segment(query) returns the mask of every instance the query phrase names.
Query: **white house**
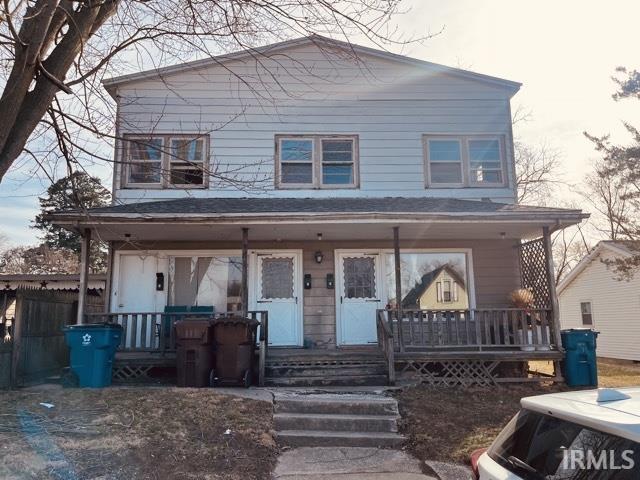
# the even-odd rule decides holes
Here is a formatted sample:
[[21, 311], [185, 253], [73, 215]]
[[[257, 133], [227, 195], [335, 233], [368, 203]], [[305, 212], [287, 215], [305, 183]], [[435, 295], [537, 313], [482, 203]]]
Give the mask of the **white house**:
[[621, 241], [601, 241], [567, 276], [558, 287], [561, 325], [563, 329], [574, 328], [593, 328], [600, 333], [597, 340], [597, 354], [602, 357], [640, 361], [640, 275], [634, 275], [630, 280], [620, 279], [612, 267], [607, 265], [606, 260], [611, 260], [629, 258], [639, 253], [634, 243]]
[[[582, 221], [582, 211], [517, 205], [510, 100], [520, 87], [519, 83], [316, 36], [311, 36], [234, 54], [105, 80], [104, 86], [118, 103], [113, 205], [84, 212], [61, 212], [51, 216], [53, 222], [111, 242], [110, 315], [196, 307], [216, 312], [255, 310], [268, 313], [268, 328], [269, 358], [286, 357], [292, 363], [304, 345], [317, 354], [318, 363], [364, 346], [379, 352], [382, 347], [378, 312], [397, 298], [403, 298], [430, 270], [450, 264], [461, 277], [468, 308], [433, 317], [426, 309], [411, 316], [423, 334], [406, 342], [439, 350], [455, 346], [476, 353], [461, 360], [468, 363], [493, 344], [503, 359], [519, 359], [516, 330], [527, 327], [523, 311], [509, 310], [508, 292], [524, 285], [537, 285], [538, 321], [552, 322], [555, 292], [549, 282], [548, 233]], [[398, 352], [410, 348], [394, 333]], [[537, 341], [557, 345], [556, 333]], [[558, 350], [546, 348], [546, 354], [559, 359]], [[447, 325], [445, 334], [437, 333], [434, 326]]]

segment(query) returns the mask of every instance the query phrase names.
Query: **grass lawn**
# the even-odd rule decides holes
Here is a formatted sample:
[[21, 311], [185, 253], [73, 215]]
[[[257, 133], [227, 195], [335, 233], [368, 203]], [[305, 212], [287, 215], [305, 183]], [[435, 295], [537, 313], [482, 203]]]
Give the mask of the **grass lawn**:
[[[0, 393], [0, 479], [40, 479], [79, 478], [122, 479], [126, 478], [147, 479], [183, 478], [196, 479], [269, 479], [277, 453], [272, 435], [272, 405], [268, 403], [220, 395], [209, 389], [146, 388], [68, 389], [50, 387]], [[40, 402], [52, 403], [55, 407], [47, 409]]]
[[[497, 388], [442, 388], [422, 386], [409, 388], [397, 394], [402, 417], [402, 430], [409, 438], [408, 449], [421, 460], [434, 460], [467, 463], [471, 452], [476, 449], [488, 446], [506, 423], [519, 410], [519, 402], [522, 397], [567, 390], [567, 386], [557, 386], [549, 384], [529, 384], [521, 385], [502, 386]], [[598, 360], [600, 386], [607, 387], [640, 386], [640, 365], [604, 360]], [[532, 367], [544, 371], [552, 368], [543, 362]]]

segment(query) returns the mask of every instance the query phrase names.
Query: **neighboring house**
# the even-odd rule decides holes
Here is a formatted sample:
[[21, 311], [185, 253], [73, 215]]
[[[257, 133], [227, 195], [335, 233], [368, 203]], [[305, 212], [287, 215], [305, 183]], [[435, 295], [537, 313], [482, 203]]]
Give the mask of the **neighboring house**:
[[[507, 309], [509, 292], [522, 286], [537, 285], [539, 315], [552, 322], [554, 291], [548, 283], [548, 232], [581, 222], [582, 211], [517, 205], [510, 100], [520, 87], [519, 83], [315, 36], [228, 55], [107, 80], [103, 83], [118, 105], [113, 206], [89, 210], [61, 212], [50, 216], [56, 224], [96, 235], [112, 244], [110, 307], [111, 313], [162, 312], [167, 306], [212, 308], [217, 312], [244, 310], [269, 312], [268, 343], [274, 347], [313, 347], [320, 365], [324, 351], [345, 347], [382, 345], [376, 314], [395, 298], [403, 298], [432, 266], [453, 263], [457, 269], [459, 306], [471, 311], [448, 323], [449, 334], [412, 340], [455, 350], [462, 344], [476, 353], [462, 360], [472, 365], [483, 346], [510, 341], [511, 348], [500, 347], [500, 351], [519, 350], [514, 331], [522, 313]], [[299, 350], [271, 349], [266, 359], [279, 357], [294, 363]], [[497, 335], [498, 323], [509, 320], [508, 335]], [[521, 358], [513, 351], [500, 355], [504, 361]], [[398, 354], [406, 348], [395, 332]], [[558, 350], [546, 351], [547, 358], [559, 359]], [[412, 319], [427, 319], [427, 313], [416, 312]], [[545, 342], [556, 344], [556, 336]]]
[[558, 291], [560, 306], [560, 319], [562, 328], [592, 328], [600, 333], [597, 340], [597, 355], [608, 358], [640, 361], [640, 275], [636, 274], [629, 280], [619, 279], [613, 268], [605, 263], [606, 260], [624, 259], [640, 253], [637, 242], [611, 241], [601, 241], [590, 254], [583, 258], [558, 286]]
[[408, 309], [439, 310], [465, 310], [469, 308], [468, 295], [466, 290], [465, 281], [462, 277], [455, 269], [448, 265], [443, 265], [423, 275], [419, 283], [404, 296], [402, 302], [403, 308]]

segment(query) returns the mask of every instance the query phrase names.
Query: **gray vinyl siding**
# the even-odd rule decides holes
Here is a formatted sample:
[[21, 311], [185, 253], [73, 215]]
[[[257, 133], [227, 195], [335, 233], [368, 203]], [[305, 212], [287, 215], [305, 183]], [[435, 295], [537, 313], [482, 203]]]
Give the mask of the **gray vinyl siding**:
[[[141, 80], [119, 87], [119, 134], [178, 133], [210, 133], [210, 161], [213, 174], [207, 190], [147, 189], [122, 189], [121, 176], [116, 174], [116, 199], [124, 202], [193, 196], [234, 196], [263, 195], [289, 197], [344, 196], [422, 196], [427, 195], [474, 199], [488, 197], [497, 201], [510, 202], [514, 201], [512, 140], [510, 131], [509, 90], [490, 84], [435, 72], [411, 65], [362, 56], [358, 59], [333, 57], [312, 45], [292, 49], [273, 60], [261, 58], [259, 66], [253, 58], [204, 69], [173, 74], [159, 80]], [[305, 134], [346, 134], [359, 136], [360, 188], [355, 190], [318, 190], [314, 189], [274, 190], [274, 136], [278, 134]], [[505, 140], [509, 186], [496, 188], [426, 189], [422, 137], [426, 134], [501, 134]], [[237, 181], [245, 187], [237, 188]]]
[[597, 340], [597, 355], [604, 357], [618, 359], [640, 361], [640, 276], [636, 275], [631, 281], [618, 281], [614, 274], [600, 259], [605, 258], [614, 258], [608, 253], [604, 253], [605, 256], [599, 255], [559, 294], [560, 314], [560, 321], [562, 328], [589, 328], [589, 326], [583, 326], [580, 307], [580, 302], [591, 302], [592, 306], [593, 328], [600, 333]]
[[[305, 338], [314, 342], [317, 348], [336, 348], [336, 315], [335, 290], [326, 288], [326, 273], [334, 273], [334, 254], [336, 249], [389, 249], [393, 246], [386, 242], [362, 240], [343, 242], [332, 241], [310, 242], [250, 242], [250, 249], [262, 250], [267, 249], [274, 251], [299, 249], [303, 250], [303, 274], [312, 274], [312, 288], [303, 290], [303, 330]], [[520, 285], [518, 257], [515, 240], [460, 240], [456, 239], [447, 241], [401, 240], [401, 250], [420, 249], [436, 249], [441, 250], [466, 248], [471, 249], [473, 265], [476, 307], [480, 308], [501, 307], [508, 306], [508, 294]], [[140, 249], [149, 248], [148, 254], [153, 254], [153, 251], [174, 252], [181, 250], [239, 250], [240, 244], [236, 242], [155, 242], [148, 245], [140, 244], [136, 247]], [[315, 262], [314, 253], [319, 250], [323, 252], [324, 258], [321, 264]], [[127, 248], [120, 247], [123, 251]]]

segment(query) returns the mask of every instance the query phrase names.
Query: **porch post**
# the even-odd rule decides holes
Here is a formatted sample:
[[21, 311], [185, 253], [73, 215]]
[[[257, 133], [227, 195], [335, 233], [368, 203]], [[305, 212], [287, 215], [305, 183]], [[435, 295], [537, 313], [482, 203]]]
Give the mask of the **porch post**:
[[78, 298], [77, 318], [76, 323], [79, 324], [84, 324], [84, 313], [87, 293], [89, 269], [91, 237], [91, 230], [86, 227], [82, 235], [81, 244], [80, 267], [80, 274]]
[[241, 295], [242, 309], [245, 316], [248, 315], [248, 247], [248, 233], [249, 229], [245, 227], [242, 230], [242, 276]]
[[562, 346], [560, 330], [559, 306], [556, 289], [551, 239], [549, 227], [545, 226], [543, 229], [543, 239], [546, 261], [546, 269], [549, 292], [551, 303], [552, 315], [554, 327], [554, 338], [557, 348], [560, 350]]
[[404, 345], [402, 333], [402, 307], [401, 264], [400, 257], [399, 234], [399, 227], [394, 225], [393, 230], [394, 260], [395, 278], [395, 286], [396, 306], [398, 326], [398, 337], [400, 349], [404, 351]]

